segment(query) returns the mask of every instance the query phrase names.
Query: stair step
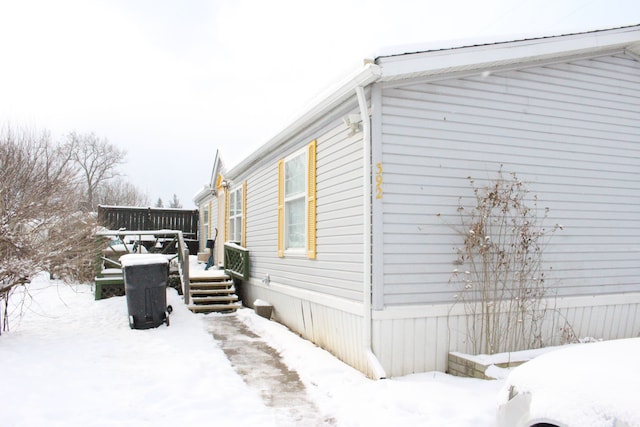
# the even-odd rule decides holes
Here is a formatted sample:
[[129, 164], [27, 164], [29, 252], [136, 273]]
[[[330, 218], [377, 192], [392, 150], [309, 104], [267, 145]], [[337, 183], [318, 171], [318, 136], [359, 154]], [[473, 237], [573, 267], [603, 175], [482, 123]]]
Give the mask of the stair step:
[[214, 296], [196, 297], [192, 296], [191, 300], [193, 304], [197, 305], [218, 302], [234, 302], [238, 300], [237, 294], [230, 294], [232, 295]]
[[232, 281], [231, 278], [227, 277], [221, 278], [223, 277], [217, 278], [206, 278], [190, 277], [190, 281], [193, 283], [212, 283], [227, 282]]
[[194, 296], [195, 295], [211, 295], [232, 294], [236, 292], [235, 286], [230, 288], [216, 289], [195, 289], [191, 288], [190, 291], [190, 295]]
[[241, 303], [232, 303], [228, 304], [212, 304], [190, 305], [188, 306], [189, 310], [195, 313], [220, 312], [235, 311], [241, 307]]
[[193, 288], [197, 289], [214, 288], [222, 288], [234, 286], [234, 282], [230, 280], [229, 281], [213, 282], [195, 282], [191, 281], [190, 283], [190, 287]]
[[219, 281], [230, 280], [230, 276], [226, 274], [214, 274], [216, 275], [208, 274], [198, 274], [192, 273], [189, 278], [193, 281]]

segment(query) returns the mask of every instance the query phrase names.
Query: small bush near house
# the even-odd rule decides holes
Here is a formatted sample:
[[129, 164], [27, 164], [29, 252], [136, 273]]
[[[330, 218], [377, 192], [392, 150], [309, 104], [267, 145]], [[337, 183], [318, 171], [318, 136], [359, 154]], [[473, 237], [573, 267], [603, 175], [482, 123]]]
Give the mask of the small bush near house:
[[464, 304], [467, 320], [467, 338], [475, 354], [489, 354], [526, 348], [536, 348], [542, 345], [541, 325], [546, 313], [545, 298], [549, 295], [542, 260], [543, 250], [551, 233], [561, 228], [559, 224], [547, 231], [542, 225], [549, 213], [549, 208], [539, 209], [537, 205], [537, 196], [531, 195], [526, 185], [513, 173], [506, 175], [500, 169], [496, 178], [484, 187], [479, 187], [472, 178], [468, 177], [473, 193], [472, 204], [464, 207], [461, 198], [458, 208], [461, 230], [462, 243], [457, 249], [456, 267], [450, 281], [458, 286], [456, 299]]

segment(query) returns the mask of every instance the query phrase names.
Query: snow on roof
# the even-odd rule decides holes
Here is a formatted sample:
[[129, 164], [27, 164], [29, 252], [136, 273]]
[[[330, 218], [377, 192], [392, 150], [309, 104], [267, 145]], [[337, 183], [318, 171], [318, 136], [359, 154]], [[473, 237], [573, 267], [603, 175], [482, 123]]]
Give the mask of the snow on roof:
[[588, 34], [594, 34], [616, 30], [633, 29], [639, 27], [639, 25], [630, 25], [616, 28], [581, 31], [582, 30], [569, 31], [562, 34], [551, 35], [542, 32], [514, 34], [510, 36], [498, 35], [460, 39], [451, 39], [431, 41], [423, 43], [417, 43], [387, 46], [381, 47], [372, 53], [371, 57], [376, 59], [380, 58], [414, 54], [419, 53], [448, 50], [452, 50], [483, 46], [507, 44], [537, 40], [548, 40], [571, 36], [580, 36]]
[[467, 75], [479, 72], [483, 73], [502, 69], [540, 64], [561, 60], [565, 61], [605, 54], [619, 53], [629, 49], [636, 49], [640, 41], [640, 25], [611, 29], [552, 36], [527, 38], [519, 40], [484, 42], [463, 46], [443, 48], [432, 48], [428, 50], [390, 54], [378, 57], [375, 62], [383, 68], [383, 74], [380, 80], [384, 82], [418, 78], [442, 79], [458, 75]]

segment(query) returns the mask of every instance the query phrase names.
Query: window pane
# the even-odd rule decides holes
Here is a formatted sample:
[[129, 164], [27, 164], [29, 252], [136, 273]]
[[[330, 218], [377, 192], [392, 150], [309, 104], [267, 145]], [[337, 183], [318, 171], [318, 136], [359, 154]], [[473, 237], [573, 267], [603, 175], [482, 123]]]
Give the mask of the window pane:
[[202, 239], [205, 243], [209, 236], [209, 210], [207, 206], [203, 211], [203, 215], [202, 232], [201, 230], [202, 235]]
[[305, 191], [305, 156], [301, 154], [285, 163], [285, 198]]
[[236, 215], [235, 206], [236, 206], [235, 203], [236, 193], [235, 191], [230, 193], [230, 204], [229, 208], [230, 216], [232, 217]]
[[285, 216], [286, 238], [285, 246], [287, 249], [292, 248], [304, 248], [305, 244], [305, 202], [304, 198], [299, 198], [285, 203]]

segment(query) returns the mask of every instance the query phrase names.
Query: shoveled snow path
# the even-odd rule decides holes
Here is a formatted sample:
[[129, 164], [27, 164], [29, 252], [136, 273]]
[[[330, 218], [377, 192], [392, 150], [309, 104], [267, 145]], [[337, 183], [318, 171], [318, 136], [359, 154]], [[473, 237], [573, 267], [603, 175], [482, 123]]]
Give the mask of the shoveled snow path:
[[335, 420], [320, 415], [317, 407], [309, 399], [305, 385], [301, 381], [297, 372], [291, 369], [284, 364], [278, 352], [247, 327], [235, 314], [220, 316], [212, 316], [208, 318], [208, 328], [227, 356], [237, 372], [250, 387], [259, 391], [262, 398], [267, 406], [274, 408], [281, 426], [329, 426], [335, 424]]

